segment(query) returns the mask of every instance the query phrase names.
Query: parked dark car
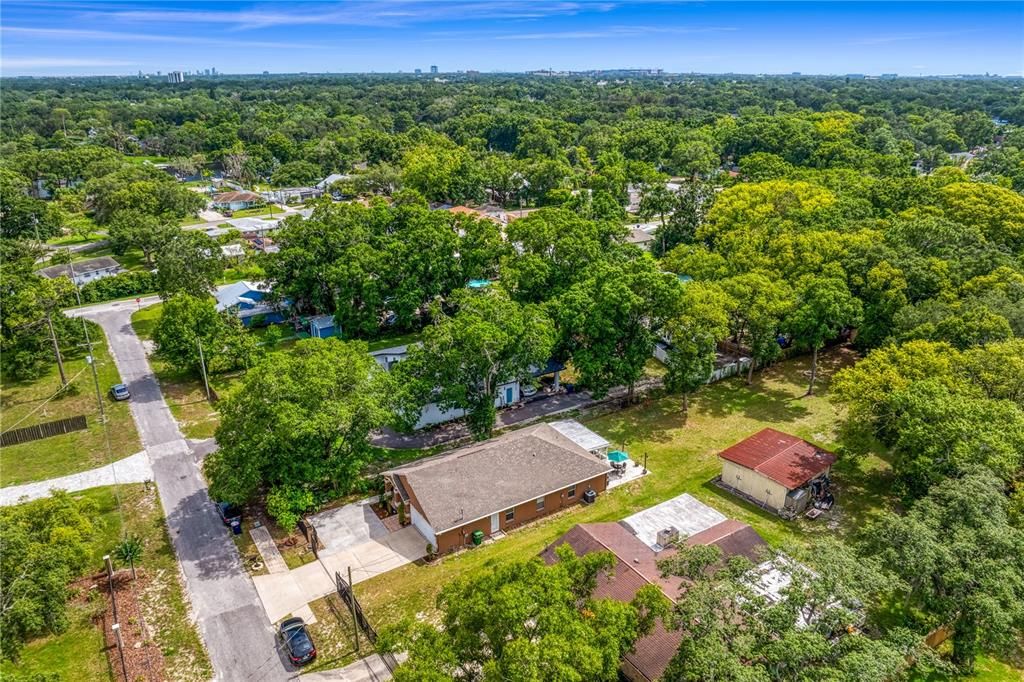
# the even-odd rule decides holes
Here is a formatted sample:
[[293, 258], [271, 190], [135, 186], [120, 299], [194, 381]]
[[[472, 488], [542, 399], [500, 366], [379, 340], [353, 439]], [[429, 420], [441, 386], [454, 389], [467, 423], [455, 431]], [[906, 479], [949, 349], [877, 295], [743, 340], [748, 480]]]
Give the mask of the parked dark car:
[[298, 666], [308, 664], [316, 658], [317, 653], [315, 647], [302, 618], [295, 617], [288, 619], [281, 623], [279, 631], [279, 637], [288, 654], [289, 659], [292, 664]]
[[227, 502], [218, 502], [216, 505], [220, 518], [225, 525], [231, 528], [236, 535], [241, 533], [241, 521], [242, 513], [240, 508]]
[[123, 384], [118, 384], [111, 387], [110, 392], [111, 397], [115, 400], [120, 401], [129, 399], [131, 395], [127, 386]]

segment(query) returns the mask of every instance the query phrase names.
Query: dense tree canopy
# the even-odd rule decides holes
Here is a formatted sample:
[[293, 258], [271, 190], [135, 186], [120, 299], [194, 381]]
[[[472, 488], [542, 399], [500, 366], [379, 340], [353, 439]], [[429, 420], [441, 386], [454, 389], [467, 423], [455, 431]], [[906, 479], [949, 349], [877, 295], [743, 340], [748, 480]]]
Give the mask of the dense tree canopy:
[[591, 597], [597, 577], [610, 571], [615, 559], [610, 552], [597, 552], [578, 557], [567, 544], [557, 550], [559, 561], [548, 567], [538, 559], [506, 563], [474, 579], [454, 581], [443, 589], [437, 600], [443, 615], [441, 629], [422, 623], [406, 623], [383, 634], [385, 647], [409, 653], [409, 658], [396, 670], [395, 677], [399, 682], [461, 680], [466, 682], [513, 679], [534, 682], [550, 680], [582, 681], [618, 679], [619, 659], [653, 624], [652, 615], [663, 610], [665, 599], [655, 586], [642, 587], [631, 603]]
[[298, 516], [312, 506], [315, 494], [347, 492], [370, 455], [368, 434], [390, 419], [390, 401], [395, 389], [392, 379], [368, 354], [365, 343], [341, 341], [333, 338], [298, 341], [294, 353], [270, 353], [247, 373], [241, 386], [224, 399], [220, 405], [221, 419], [216, 435], [219, 448], [205, 463], [214, 498], [242, 504], [264, 491], [275, 517], [285, 528], [293, 526]]

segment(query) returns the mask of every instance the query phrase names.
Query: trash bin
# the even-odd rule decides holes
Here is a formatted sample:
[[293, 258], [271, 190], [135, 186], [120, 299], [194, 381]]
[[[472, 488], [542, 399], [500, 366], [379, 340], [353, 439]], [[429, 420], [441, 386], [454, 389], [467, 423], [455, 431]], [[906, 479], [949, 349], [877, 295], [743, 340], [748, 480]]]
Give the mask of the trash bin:
[[472, 534], [472, 540], [473, 544], [479, 546], [483, 542], [484, 536], [484, 532], [480, 530], [475, 530]]

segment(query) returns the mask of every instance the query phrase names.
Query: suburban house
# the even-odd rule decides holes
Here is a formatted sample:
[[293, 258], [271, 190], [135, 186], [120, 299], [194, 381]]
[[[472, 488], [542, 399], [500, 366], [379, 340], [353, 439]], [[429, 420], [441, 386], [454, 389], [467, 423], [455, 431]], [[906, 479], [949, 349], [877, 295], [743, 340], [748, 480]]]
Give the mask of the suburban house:
[[295, 202], [301, 202], [311, 199], [318, 198], [323, 195], [323, 190], [316, 187], [293, 187], [265, 191], [260, 194], [266, 201], [281, 204], [285, 204]]
[[[744, 523], [726, 518], [715, 510], [685, 494], [656, 507], [641, 512], [622, 522], [578, 524], [541, 552], [540, 557], [550, 565], [558, 560], [555, 550], [562, 545], [569, 545], [578, 557], [594, 552], [611, 552], [616, 560], [611, 570], [598, 576], [593, 597], [629, 602], [643, 586], [654, 585], [674, 604], [687, 589], [686, 579], [662, 574], [656, 563], [677, 553], [675, 541], [688, 545], [718, 545], [723, 559], [742, 555], [758, 566], [758, 574], [769, 562], [762, 562], [767, 545], [754, 529]], [[682, 631], [668, 629], [659, 620], [651, 632], [637, 641], [633, 649], [624, 655], [620, 671], [625, 678], [634, 682], [650, 682], [660, 679], [675, 655], [683, 638]], [[633, 528], [652, 529], [669, 518], [674, 525], [659, 532], [666, 546], [651, 542]], [[692, 531], [690, 535], [681, 534], [675, 525]]]
[[831, 507], [831, 498], [829, 475], [836, 456], [807, 441], [771, 428], [766, 428], [718, 454], [722, 464], [722, 472], [719, 481], [722, 486], [764, 507], [783, 514], [792, 515], [802, 513], [812, 501], [826, 499]]
[[440, 554], [472, 544], [478, 544], [482, 536], [492, 536], [605, 492], [611, 468], [607, 461], [595, 456], [548, 424], [541, 424], [511, 432], [485, 442], [464, 447], [445, 454], [419, 461], [385, 472], [385, 494], [393, 507], [407, 510], [412, 523]]
[[223, 257], [228, 260], [239, 262], [243, 260], [245, 256], [245, 249], [242, 244], [232, 243], [232, 244], [221, 245], [221, 252]]
[[336, 323], [333, 315], [325, 314], [312, 317], [308, 320], [309, 333], [311, 338], [327, 338], [340, 335], [340, 329]]
[[655, 234], [637, 226], [632, 226], [629, 233], [625, 238], [625, 243], [634, 245], [645, 250], [650, 250], [652, 244], [656, 239]]
[[239, 190], [225, 192], [215, 195], [212, 200], [212, 205], [215, 209], [236, 211], [249, 208], [263, 204], [264, 200], [260, 195], [249, 191]]
[[[214, 294], [217, 302], [215, 307], [218, 312], [228, 310], [233, 312], [242, 322], [246, 326], [276, 323], [284, 321], [285, 317], [281, 306], [265, 301], [270, 289], [266, 284], [243, 281], [239, 281], [219, 290]], [[284, 307], [289, 304], [285, 300]]]
[[269, 233], [280, 228], [281, 219], [269, 219], [250, 217], [243, 218], [236, 218], [226, 221], [227, 224], [241, 232], [242, 236], [247, 239], [251, 239], [265, 236]]
[[[443, 409], [436, 403], [430, 403], [423, 407], [414, 428], [419, 429], [465, 417], [465, 410], [459, 408]], [[531, 388], [522, 386], [519, 381], [510, 381], [498, 385], [495, 395], [494, 404], [496, 408], [501, 408], [521, 402], [531, 393]], [[382, 368], [389, 371], [397, 363], [408, 357], [408, 344], [376, 350], [370, 353]], [[560, 384], [560, 372], [564, 369], [564, 365], [554, 360], [550, 360], [545, 366], [535, 368], [532, 373], [535, 378], [552, 375], [552, 385], [556, 390]]]
[[67, 264], [55, 265], [35, 271], [40, 275], [49, 279], [66, 276], [77, 286], [82, 286], [90, 282], [115, 275], [122, 272], [122, 268], [116, 260], [110, 257], [105, 256]]
[[352, 175], [344, 174], [334, 173], [329, 175], [322, 180], [315, 184], [315, 188], [318, 189], [322, 192], [327, 192], [334, 183], [350, 179]]

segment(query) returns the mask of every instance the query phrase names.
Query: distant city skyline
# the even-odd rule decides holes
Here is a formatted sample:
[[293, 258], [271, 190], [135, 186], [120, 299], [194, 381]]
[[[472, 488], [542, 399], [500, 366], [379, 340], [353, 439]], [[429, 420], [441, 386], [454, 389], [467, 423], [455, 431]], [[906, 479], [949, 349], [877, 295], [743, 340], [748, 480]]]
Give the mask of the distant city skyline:
[[600, 2], [483, 0], [479, 2], [412, 0], [268, 3], [236, 2], [109, 2], [10, 0], [4, 2], [0, 72], [4, 75], [126, 75], [186, 72], [202, 75], [215, 64], [218, 74], [246, 73], [407, 72], [501, 71], [622, 69], [629, 68], [662, 69], [666, 72], [869, 75], [1024, 74], [1024, 2], [996, 2]]

